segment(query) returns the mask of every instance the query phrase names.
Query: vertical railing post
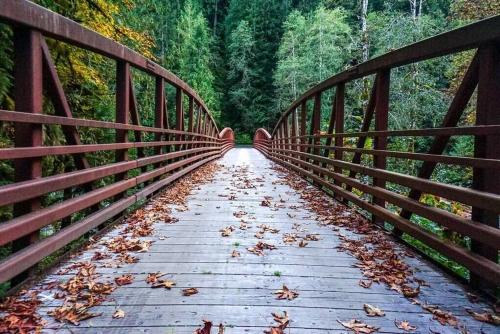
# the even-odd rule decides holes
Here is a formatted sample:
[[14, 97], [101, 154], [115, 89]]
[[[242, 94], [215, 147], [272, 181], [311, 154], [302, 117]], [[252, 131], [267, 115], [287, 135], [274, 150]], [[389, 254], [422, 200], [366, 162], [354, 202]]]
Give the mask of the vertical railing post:
[[[321, 145], [320, 144], [320, 137], [315, 136], [320, 134], [321, 116], [321, 92], [320, 92], [315, 95], [313, 112], [311, 125], [311, 129], [310, 134], [314, 136], [310, 142], [315, 146]], [[315, 147], [312, 151], [310, 148], [310, 153], [315, 154], [319, 154], [319, 148]]]
[[[376, 90], [375, 121], [375, 131], [386, 131], [388, 127], [389, 98], [390, 82], [390, 70], [388, 69], [379, 73], [377, 77], [378, 80]], [[373, 146], [375, 150], [385, 150], [387, 146], [387, 137], [384, 135], [376, 135]], [[386, 168], [386, 157], [379, 155], [373, 155], [373, 164], [375, 168], [385, 170]], [[373, 180], [373, 185], [385, 189], [386, 184], [385, 180], [374, 177]], [[378, 206], [385, 207], [385, 201], [382, 199], [374, 196], [372, 202]], [[378, 217], [373, 216], [371, 221], [377, 224], [383, 224], [383, 220]]]
[[288, 115], [283, 118], [283, 131], [285, 140], [284, 141], [284, 145], [285, 149], [289, 150], [290, 148], [289, 144], [290, 142], [289, 136], [290, 138], [289, 131], [289, 119]]
[[[305, 137], [302, 137], [308, 134], [306, 133], [307, 121], [307, 101], [304, 101], [301, 105], [300, 129], [300, 137], [301, 135], [300, 143], [303, 145], [307, 144], [307, 141]], [[307, 150], [305, 146], [301, 146], [301, 152], [306, 152]]]
[[296, 137], [298, 136], [298, 126], [297, 113], [297, 109], [295, 109], [292, 111], [291, 120], [292, 124], [291, 125], [291, 135], [293, 138], [293, 140], [291, 142], [292, 146], [292, 150], [297, 151], [298, 149], [297, 145], [298, 141]]
[[[17, 111], [36, 114], [41, 114], [43, 110], [43, 95], [41, 33], [23, 28], [14, 29], [14, 51], [15, 55], [14, 78], [14, 92], [15, 106]], [[34, 147], [43, 145], [43, 130], [42, 125], [15, 122], [15, 147]], [[14, 174], [15, 182], [20, 182], [35, 179], [42, 177], [41, 158], [14, 159]], [[15, 217], [23, 215], [41, 208], [41, 198], [35, 198], [14, 204], [13, 213]], [[39, 230], [12, 242], [12, 254], [35, 242], [39, 236]], [[17, 285], [29, 276], [29, 270], [12, 279], [12, 285]]]
[[[176, 93], [176, 130], [181, 131], [185, 130], [184, 129], [184, 123], [183, 100], [183, 93], [181, 88], [177, 86]], [[175, 139], [179, 141], [183, 140], [183, 136], [181, 135], [177, 135]], [[178, 151], [182, 149], [182, 145], [176, 145], [174, 150]]]
[[[130, 66], [128, 62], [118, 60], [116, 64], [116, 99], [115, 122], [119, 124], [129, 124], [130, 100]], [[128, 130], [120, 129], [116, 129], [115, 136], [115, 143], [124, 143], [128, 142]], [[115, 162], [128, 161], [128, 149], [115, 150]], [[115, 182], [118, 182], [127, 178], [127, 172], [115, 174]], [[117, 200], [124, 197], [126, 193], [120, 193], [113, 198]], [[112, 219], [117, 220], [121, 215], [119, 214]], [[104, 226], [99, 227], [104, 229]]]
[[[344, 142], [343, 137], [336, 135], [344, 132], [344, 109], [345, 87], [345, 83], [339, 83], [336, 88], [335, 107], [335, 122], [334, 120], [335, 134], [336, 134], [334, 142], [336, 148], [334, 151], [334, 156], [336, 160], [343, 160], [343, 151], [339, 148], [343, 148]], [[333, 170], [337, 173], [342, 173], [342, 168], [336, 166]], [[341, 186], [340, 182], [336, 181], [335, 184]]]
[[[164, 102], [165, 97], [164, 90], [164, 79], [159, 76], [156, 77], [155, 94], [155, 113], [154, 126], [157, 128], [164, 128], [165, 121], [164, 118], [165, 117]], [[156, 132], [155, 135], [155, 141], [162, 141], [165, 136], [161, 133]], [[155, 146], [155, 154], [162, 154], [163, 151], [162, 146]], [[160, 164], [156, 164], [155, 167], [161, 166]]]
[[[188, 109], [189, 107], [188, 113], [189, 111], [188, 128], [188, 132], [193, 132], [194, 122], [194, 99], [191, 95], [189, 98], [189, 104]], [[189, 136], [189, 140], [192, 141], [193, 141], [195, 137], [193, 136]], [[189, 149], [193, 147], [193, 145], [191, 144], [186, 146]]]
[[[130, 97], [130, 67], [129, 63], [122, 61], [117, 61], [116, 80], [116, 123], [129, 124]], [[128, 130], [118, 129], [116, 131], [116, 143], [126, 143], [128, 140]], [[115, 150], [115, 161], [119, 162], [128, 160], [128, 150], [126, 149]], [[115, 175], [115, 182], [126, 178], [127, 173], [120, 173]]]
[[[500, 100], [498, 96], [500, 89], [500, 45], [489, 45], [479, 49], [479, 77], [477, 93], [476, 125], [500, 125]], [[496, 194], [500, 194], [500, 170], [493, 168], [473, 168], [473, 180], [472, 189]], [[491, 135], [489, 136], [476, 136], [474, 144], [474, 157], [486, 159], [500, 159], [500, 135]], [[473, 207], [472, 210], [472, 220], [496, 228], [500, 228], [499, 223], [499, 215], [495, 212]], [[498, 249], [484, 244], [479, 240], [472, 240], [471, 247], [472, 251], [481, 255], [489, 259], [494, 263], [498, 263], [499, 259]], [[489, 288], [495, 288], [485, 280], [475, 274], [471, 274], [471, 284], [478, 288], [488, 289]]]

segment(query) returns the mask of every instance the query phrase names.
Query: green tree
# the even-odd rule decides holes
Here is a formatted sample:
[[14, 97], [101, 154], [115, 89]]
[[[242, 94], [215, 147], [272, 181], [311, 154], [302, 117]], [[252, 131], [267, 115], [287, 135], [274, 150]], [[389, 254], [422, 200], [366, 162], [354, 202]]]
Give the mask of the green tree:
[[198, 92], [212, 112], [214, 116], [218, 117], [219, 105], [219, 95], [214, 86], [215, 79], [212, 67], [213, 63], [213, 56], [211, 48], [213, 40], [208, 24], [200, 9], [195, 6], [191, 0], [187, 0], [181, 13], [176, 28], [176, 43], [170, 56], [168, 62], [171, 66], [172, 70]]
[[342, 70], [349, 60], [351, 44], [349, 37], [351, 33], [351, 29], [347, 23], [344, 11], [340, 9], [329, 10], [320, 5], [308, 18], [304, 17], [298, 10], [291, 13], [284, 24], [285, 31], [278, 52], [278, 64], [274, 76], [274, 83], [278, 92], [276, 105], [280, 112], [307, 89]]
[[228, 116], [229, 120], [235, 125], [237, 130], [251, 133], [259, 122], [254, 115], [254, 106], [253, 102], [257, 93], [252, 84], [255, 77], [252, 67], [255, 55], [255, 41], [248, 22], [243, 19], [229, 37], [229, 43], [227, 47], [229, 68], [227, 79], [230, 89], [228, 92], [228, 102], [227, 109], [232, 111]]

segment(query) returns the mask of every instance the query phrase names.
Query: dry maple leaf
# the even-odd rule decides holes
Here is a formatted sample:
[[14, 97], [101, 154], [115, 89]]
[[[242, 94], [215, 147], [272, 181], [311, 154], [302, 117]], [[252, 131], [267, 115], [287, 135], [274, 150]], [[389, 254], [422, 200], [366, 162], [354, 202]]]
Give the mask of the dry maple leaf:
[[94, 317], [100, 316], [102, 313], [92, 313], [88, 311], [88, 307], [80, 303], [76, 303], [72, 304], [66, 304], [62, 306], [48, 312], [48, 314], [55, 318], [58, 322], [68, 322], [74, 325], [78, 326], [81, 321]]
[[264, 333], [269, 334], [285, 334], [284, 330], [286, 329], [289, 324], [289, 319], [288, 315], [286, 311], [284, 311], [283, 314], [273, 313], [271, 313], [273, 317], [274, 321], [278, 322], [278, 326], [272, 327], [268, 330], [265, 330]]
[[307, 234], [304, 238], [304, 240], [311, 241], [319, 241], [320, 239], [318, 235], [316, 234]]
[[125, 316], [125, 312], [121, 309], [117, 309], [112, 316], [112, 318], [118, 319], [120, 318], [124, 318]]
[[408, 332], [414, 331], [418, 328], [416, 326], [412, 326], [409, 322], [405, 320], [403, 321], [399, 321], [395, 320], [395, 324], [398, 329], [401, 329]]
[[220, 230], [222, 236], [225, 237], [230, 236], [231, 234], [234, 230], [234, 226], [228, 226]]
[[429, 312], [433, 315], [433, 319], [437, 320], [441, 325], [449, 325], [455, 327], [459, 326], [458, 325], [458, 319], [450, 312], [444, 311], [440, 309], [435, 305], [423, 304], [421, 305], [423, 309]]
[[102, 252], [95, 252], [91, 259], [93, 261], [98, 261], [103, 259], [107, 259], [111, 257], [109, 254]]
[[298, 236], [294, 233], [285, 233], [282, 238], [284, 243], [293, 243], [297, 240]]
[[114, 279], [116, 284], [119, 286], [131, 284], [132, 283], [134, 279], [133, 275], [129, 274], [124, 274], [124, 275], [117, 277]]
[[339, 320], [337, 320], [342, 326], [355, 332], [356, 333], [370, 334], [373, 333], [379, 329], [379, 328], [366, 324], [356, 319], [351, 319], [351, 320], [347, 322], [343, 322]]
[[161, 272], [157, 272], [155, 273], [148, 273], [147, 277], [146, 278], [146, 282], [149, 284], [156, 283], [160, 277], [161, 277], [167, 274]]
[[285, 285], [283, 285], [282, 289], [276, 290], [276, 291], [272, 293], [277, 295], [277, 299], [283, 299], [292, 300], [296, 298], [299, 294], [295, 291], [291, 290]]
[[[187, 288], [182, 290], [182, 294], [185, 296], [190, 296], [198, 293], [198, 289], [196, 288]], [[175, 286], [175, 283], [174, 284]]]
[[358, 283], [361, 287], [366, 288], [370, 288], [373, 282], [372, 280], [360, 280]]
[[500, 316], [498, 316], [492, 313], [488, 312], [479, 313], [474, 311], [470, 309], [466, 309], [467, 312], [475, 319], [479, 321], [496, 325], [500, 325]]
[[247, 212], [243, 211], [236, 211], [238, 212], [234, 212], [233, 214], [236, 218], [240, 218], [245, 215], [247, 215]]
[[420, 292], [420, 286], [417, 286], [417, 288], [413, 288], [403, 285], [402, 288], [402, 294], [407, 298], [414, 298], [418, 296]]
[[151, 288], [159, 288], [163, 287], [169, 290], [174, 286], [176, 285], [176, 282], [169, 280], [159, 280], [151, 286], [153, 287]]
[[139, 259], [136, 257], [129, 254], [120, 254], [118, 257], [118, 261], [121, 263], [131, 264], [136, 263], [137, 263]]
[[194, 334], [211, 334], [211, 329], [213, 325], [211, 321], [205, 320], [203, 320], [204, 324], [204, 327], [200, 329], [200, 328], [195, 330]]
[[240, 257], [240, 253], [236, 250], [233, 250], [232, 254], [230, 255], [233, 257]]
[[368, 304], [364, 304], [363, 307], [368, 316], [374, 317], [377, 316], [385, 316], [385, 313], [380, 309], [372, 305]]
[[260, 205], [262, 206], [269, 207], [271, 206], [271, 202], [268, 200], [266, 199], [262, 201]]
[[261, 249], [259, 249], [255, 247], [248, 247], [247, 249], [249, 252], [259, 256], [263, 256], [264, 254], [263, 250]]

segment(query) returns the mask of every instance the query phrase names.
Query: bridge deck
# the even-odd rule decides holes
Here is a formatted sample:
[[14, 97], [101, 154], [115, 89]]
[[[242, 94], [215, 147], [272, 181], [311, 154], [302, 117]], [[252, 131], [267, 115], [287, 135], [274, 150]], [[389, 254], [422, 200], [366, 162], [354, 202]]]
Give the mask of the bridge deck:
[[[154, 224], [154, 234], [141, 240], [155, 240], [148, 252], [132, 253], [140, 259], [137, 263], [114, 266], [101, 266], [110, 259], [94, 260], [100, 281], [110, 281], [123, 274], [132, 274], [135, 278], [132, 284], [120, 286], [101, 304], [90, 309], [103, 315], [80, 322], [79, 327], [62, 324], [45, 315], [48, 322], [47, 327], [57, 329], [61, 332], [108, 333], [191, 333], [202, 324], [203, 319], [225, 324], [227, 333], [261, 333], [275, 324], [271, 313], [287, 311], [291, 322], [285, 333], [342, 333], [349, 332], [339, 321], [347, 322], [352, 319], [381, 328], [377, 332], [390, 333], [405, 332], [396, 326], [395, 321], [407, 320], [420, 333], [456, 333], [460, 330], [449, 325], [444, 327], [424, 308], [386, 285], [374, 283], [370, 288], [363, 288], [357, 283], [364, 278], [354, 256], [337, 248], [341, 243], [341, 236], [355, 239], [362, 236], [342, 227], [321, 226], [315, 219], [315, 214], [298, 192], [285, 182], [284, 174], [272, 168], [273, 164], [254, 149], [240, 148], [231, 150], [220, 162], [212, 181], [195, 187], [187, 198], [186, 207], [173, 205], [171, 215], [178, 219], [177, 223], [169, 224], [159, 221]], [[495, 327], [474, 320], [466, 311], [467, 307], [480, 311], [484, 304], [469, 302], [465, 289], [423, 260], [401, 246], [393, 245], [399, 253], [407, 253], [403, 260], [414, 269], [416, 278], [424, 280], [429, 286], [423, 285], [416, 300], [438, 306], [440, 310], [449, 311], [458, 318], [460, 326], [466, 326], [471, 333], [494, 333]], [[90, 260], [106, 241], [120, 235], [124, 225], [119, 225], [99, 242], [71, 259], [44, 279], [44, 283], [66, 281], [75, 272], [64, 270], [75, 263]], [[152, 288], [145, 280], [147, 273], [164, 272], [165, 277], [177, 283], [172, 289]], [[318, 234], [320, 241], [309, 241], [305, 247], [298, 247], [298, 241], [286, 244], [283, 240], [283, 233]], [[44, 289], [39, 294], [43, 301], [40, 311], [43, 315], [61, 303], [61, 299], [54, 299], [52, 290]], [[284, 285], [300, 294], [294, 300], [278, 300], [273, 292]], [[277, 246], [275, 250], [264, 250], [264, 256], [255, 255], [246, 249], [261, 241]], [[368, 317], [363, 308], [364, 303], [378, 307], [386, 313], [384, 317]], [[254, 236], [261, 223], [280, 230], [276, 233], [266, 231], [262, 240]], [[220, 230], [232, 224], [236, 229], [227, 237], [221, 236]], [[182, 296], [182, 289], [197, 288], [199, 292], [191, 296]], [[112, 315], [118, 308], [126, 312], [123, 318], [113, 319]], [[245, 230], [239, 228], [242, 219], [249, 227]], [[322, 197], [315, 200], [323, 203], [329, 199]], [[239, 257], [230, 256], [234, 250], [240, 253]], [[346, 216], [344, 210], [336, 213]], [[261, 202], [269, 200], [269, 206]]]

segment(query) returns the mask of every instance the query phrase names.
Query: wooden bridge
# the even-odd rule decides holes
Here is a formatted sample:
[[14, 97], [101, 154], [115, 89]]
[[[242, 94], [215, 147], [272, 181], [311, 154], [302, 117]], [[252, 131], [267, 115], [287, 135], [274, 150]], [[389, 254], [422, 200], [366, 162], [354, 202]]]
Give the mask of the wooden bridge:
[[[0, 121], [13, 127], [13, 147], [0, 148], [0, 158], [15, 169], [14, 181], [0, 187], [0, 208], [11, 212], [12, 218], [0, 224], [0, 246], [9, 254], [0, 260], [0, 282], [10, 291], [0, 306], [0, 333], [45, 332], [76, 333], [258, 333], [498, 333], [500, 272], [498, 253], [500, 246], [500, 16], [490, 18], [391, 52], [336, 75], [310, 89], [283, 113], [272, 131], [256, 130], [253, 148], [235, 148], [232, 129], [220, 129], [201, 98], [191, 87], [162, 67], [131, 50], [57, 14], [26, 1], [0, 0], [0, 20], [13, 28], [15, 110], [0, 110]], [[388, 125], [391, 69], [468, 50], [475, 54], [439, 128], [391, 129]], [[98, 54], [116, 62], [116, 114], [114, 120], [88, 119], [73, 114], [48, 46], [59, 41]], [[374, 75], [375, 80], [359, 132], [344, 132], [346, 85]], [[142, 113], [134, 91], [133, 74], [137, 69], [155, 80], [153, 119]], [[437, 182], [432, 176], [438, 163], [470, 169], [473, 176], [470, 188]], [[397, 136], [429, 138], [429, 152], [418, 153], [388, 150], [388, 143]], [[474, 157], [445, 155], [449, 139], [462, 136], [474, 138]], [[42, 168], [46, 156], [71, 158], [75, 169], [49, 175]], [[418, 176], [407, 175], [389, 170], [387, 159], [420, 161]], [[470, 214], [425, 204], [420, 199], [424, 193], [467, 208]], [[438, 235], [416, 223], [415, 215], [457, 234], [459, 242]], [[65, 143], [59, 146], [44, 146], [44, 134], [50, 126], [64, 133]], [[111, 132], [111, 142], [86, 142], [81, 137], [90, 129]], [[461, 126], [460, 118], [470, 104], [474, 109], [475, 126]], [[441, 264], [445, 262], [464, 267], [467, 274], [461, 278]], [[334, 96], [332, 106], [326, 111], [321, 97]], [[42, 114], [44, 100], [53, 106], [53, 114]], [[329, 129], [321, 132], [321, 119], [329, 119]], [[174, 112], [169, 112], [168, 98], [173, 98]], [[428, 249], [445, 261], [434, 261]]]

